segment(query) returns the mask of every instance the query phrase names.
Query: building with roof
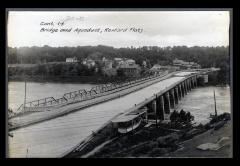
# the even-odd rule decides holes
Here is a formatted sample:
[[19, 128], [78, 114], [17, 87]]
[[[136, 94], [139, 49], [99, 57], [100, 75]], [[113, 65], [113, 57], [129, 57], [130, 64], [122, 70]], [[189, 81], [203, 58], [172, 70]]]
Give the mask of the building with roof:
[[151, 72], [149, 73], [158, 74], [162, 72], [161, 67], [159, 64], [155, 64], [149, 71]]
[[131, 66], [135, 65], [135, 60], [131, 59], [126, 59], [125, 62], [125, 64]]
[[182, 69], [198, 69], [202, 67], [198, 64], [194, 62], [188, 62], [181, 60], [180, 60], [176, 58], [176, 59], [173, 60], [173, 66], [177, 66], [181, 68]]
[[89, 68], [94, 67], [96, 64], [94, 60], [90, 59], [86, 59], [82, 61], [82, 64], [87, 66]]
[[141, 70], [140, 66], [136, 64], [130, 65], [123, 64], [125, 65], [121, 65], [118, 69], [118, 71], [122, 72], [124, 76], [129, 77], [138, 77], [140, 76], [140, 72]]
[[69, 63], [73, 63], [78, 62], [77, 58], [75, 57], [71, 58], [66, 58], [66, 62]]
[[112, 60], [107, 60], [103, 61], [102, 65], [103, 63], [103, 68], [110, 69], [112, 68], [113, 64]]

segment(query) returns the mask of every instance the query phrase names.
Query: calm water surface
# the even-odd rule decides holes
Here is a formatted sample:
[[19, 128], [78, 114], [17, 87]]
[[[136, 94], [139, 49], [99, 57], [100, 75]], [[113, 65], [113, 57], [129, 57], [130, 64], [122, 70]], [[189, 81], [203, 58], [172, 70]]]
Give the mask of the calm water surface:
[[230, 88], [228, 87], [217, 87], [209, 86], [207, 87], [199, 87], [194, 89], [189, 93], [182, 99], [177, 107], [177, 111], [178, 110], [184, 109], [183, 110], [191, 112], [194, 116], [197, 123], [205, 123], [209, 120], [207, 118], [209, 117], [210, 113], [213, 114], [215, 113], [214, 98], [214, 91], [215, 89], [216, 102], [216, 106], [218, 114], [220, 114], [224, 112], [231, 112], [230, 92]]
[[[61, 83], [41, 83], [31, 82], [27, 82], [27, 93], [26, 98], [27, 102], [47, 97], [51, 97], [58, 98], [62, 97], [64, 93], [65, 93], [77, 90], [84, 89], [88, 90], [97, 85], [87, 84], [81, 84]], [[23, 82], [9, 82], [8, 85], [8, 104], [10, 109], [16, 110], [24, 101], [24, 93], [25, 83]]]

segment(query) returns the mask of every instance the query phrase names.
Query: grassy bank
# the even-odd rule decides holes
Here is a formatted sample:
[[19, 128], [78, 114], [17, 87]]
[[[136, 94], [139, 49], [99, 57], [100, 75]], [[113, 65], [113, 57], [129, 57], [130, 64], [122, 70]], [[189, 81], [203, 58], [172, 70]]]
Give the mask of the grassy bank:
[[[154, 125], [147, 127], [143, 127], [144, 125], [134, 132], [123, 135], [119, 135], [114, 129], [112, 129], [110, 124], [105, 129], [98, 133], [96, 133], [94, 138], [82, 150], [76, 150], [65, 157], [83, 157], [85, 156], [93, 158], [99, 158], [122, 157], [162, 157], [166, 156], [171, 157], [171, 153], [176, 152], [183, 148], [182, 142], [195, 138], [199, 135], [208, 131], [212, 130], [216, 131], [223, 127], [230, 119], [230, 114], [226, 113], [213, 119], [205, 125], [194, 126], [189, 123], [187, 124], [179, 123], [159, 124], [158, 126]], [[192, 152], [186, 152], [185, 155]], [[197, 153], [194, 154], [197, 156]]]

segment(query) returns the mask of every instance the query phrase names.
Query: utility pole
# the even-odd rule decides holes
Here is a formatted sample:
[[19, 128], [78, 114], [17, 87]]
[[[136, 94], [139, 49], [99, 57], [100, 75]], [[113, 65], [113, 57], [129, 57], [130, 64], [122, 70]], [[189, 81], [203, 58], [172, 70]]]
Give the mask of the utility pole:
[[26, 102], [26, 80], [25, 83], [25, 89], [24, 102], [24, 110], [25, 112]]
[[214, 98], [215, 110], [215, 115], [217, 118], [217, 113], [216, 104], [215, 91], [214, 89]]

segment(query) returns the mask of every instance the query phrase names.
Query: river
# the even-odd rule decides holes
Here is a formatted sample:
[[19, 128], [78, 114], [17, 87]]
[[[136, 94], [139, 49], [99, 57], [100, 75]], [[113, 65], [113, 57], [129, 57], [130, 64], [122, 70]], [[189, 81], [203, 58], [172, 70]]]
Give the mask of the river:
[[231, 113], [230, 90], [229, 86], [225, 87], [220, 87], [208, 86], [206, 87], [199, 87], [194, 89], [183, 98], [179, 103], [176, 108], [178, 110], [184, 109], [182, 110], [191, 112], [195, 118], [195, 122], [205, 124], [208, 120], [209, 115], [215, 113], [214, 96], [214, 91], [215, 89], [216, 103], [216, 107], [218, 114], [220, 114], [226, 112]]
[[[88, 90], [97, 85], [89, 84], [82, 84], [62, 83], [43, 83], [31, 82], [27, 82], [27, 86], [26, 91], [27, 91], [26, 100], [27, 102], [48, 97], [51, 97], [58, 98], [62, 97], [64, 93], [70, 92], [72, 91], [84, 89]], [[23, 82], [9, 82], [8, 85], [8, 106], [15, 111], [22, 103], [23, 105], [24, 99], [25, 83]]]

